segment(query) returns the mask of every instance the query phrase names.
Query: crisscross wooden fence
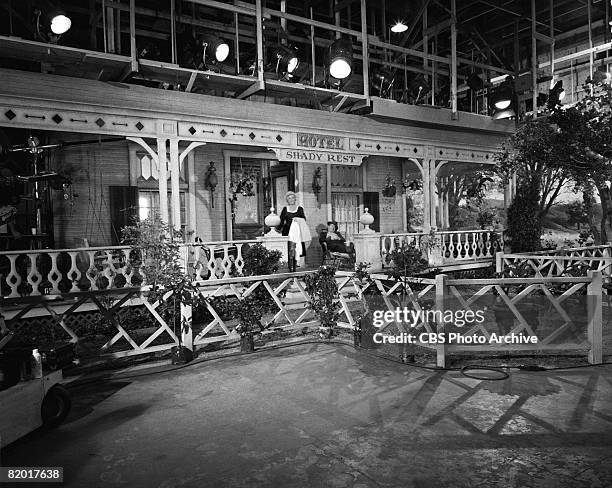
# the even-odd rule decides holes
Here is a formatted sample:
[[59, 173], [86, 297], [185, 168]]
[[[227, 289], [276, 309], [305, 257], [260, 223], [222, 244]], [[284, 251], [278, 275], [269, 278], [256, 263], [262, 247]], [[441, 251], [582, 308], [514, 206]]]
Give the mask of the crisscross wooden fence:
[[[594, 271], [585, 277], [551, 277], [492, 279], [450, 279], [445, 275], [438, 275], [435, 279], [409, 278], [396, 282], [383, 275], [373, 275], [369, 281], [360, 281], [351, 273], [337, 272], [341, 308], [340, 327], [352, 329], [357, 325], [363, 302], [371, 291], [377, 299], [376, 308], [391, 311], [403, 306], [417, 312], [429, 310], [484, 310], [486, 322], [466, 326], [459, 331], [462, 335], [484, 337], [484, 343], [473, 345], [453, 344], [426, 340], [436, 334], [457, 332], [455, 325], [422, 317], [412, 324], [394, 321], [377, 330], [384, 334], [416, 333], [418, 339], [414, 344], [435, 352], [438, 366], [446, 366], [449, 355], [460, 352], [531, 351], [545, 353], [562, 350], [587, 351], [590, 363], [600, 363], [602, 359], [602, 339], [601, 272]], [[193, 281], [199, 293], [206, 301], [206, 309], [197, 321], [192, 321], [192, 309], [183, 307], [178, 328], [162, 313], [159, 302], [149, 303], [146, 286], [72, 291], [0, 299], [0, 310], [5, 321], [14, 328], [23, 325], [43, 312], [52, 318], [54, 327], [65, 340], [82, 344], [89, 331], [79, 323], [79, 314], [95, 310], [109, 329], [93, 342], [98, 353], [110, 357], [133, 356], [168, 350], [181, 342], [188, 347], [200, 347], [210, 343], [237, 339], [236, 323], [217, 309], [214, 297], [244, 298], [260, 289], [263, 297], [269, 297], [274, 308], [262, 321], [270, 329], [290, 329], [316, 323], [316, 318], [307, 307], [309, 297], [305, 289], [303, 278], [308, 272], [260, 276], [236, 277]], [[536, 336], [537, 344], [501, 345], [488, 342], [492, 335], [502, 333], [520, 336]], [[128, 327], [120, 316], [123, 311], [135, 308], [141, 310], [140, 316], [135, 320], [137, 327]], [[587, 318], [583, 323], [565, 306], [577, 307], [575, 297], [589, 298], [577, 317]], [[524, 304], [535, 297], [539, 304], [539, 310], [525, 311]], [[498, 317], [502, 310], [508, 330], [502, 332]], [[534, 312], [540, 323], [546, 322], [544, 326], [534, 327]], [[407, 354], [412, 346], [402, 345], [402, 353]], [[179, 325], [182, 321], [192, 325], [185, 330]], [[493, 301], [498, 310], [490, 308]]]
[[[369, 288], [375, 287], [381, 294], [385, 310], [393, 312], [400, 306], [417, 312], [433, 308], [439, 310], [483, 312], [484, 321], [462, 328], [435, 319], [431, 321], [419, 320], [409, 327], [402, 321], [391, 321], [377, 331], [382, 333], [391, 327], [395, 332], [404, 333], [412, 332], [415, 337], [415, 344], [435, 351], [437, 364], [442, 367], [446, 365], [448, 356], [456, 353], [529, 351], [547, 353], [558, 351], [587, 351], [589, 363], [602, 363], [602, 276], [600, 271], [589, 271], [586, 277], [548, 277], [492, 279], [451, 279], [445, 274], [436, 275], [435, 280], [411, 278], [391, 284], [385, 275], [372, 275], [372, 282], [362, 283], [346, 275], [341, 280], [341, 291], [353, 286], [357, 296], [362, 297]], [[516, 337], [535, 338], [536, 343], [500, 343], [495, 339], [507, 335]], [[474, 338], [470, 343], [448, 341], [451, 333]], [[348, 325], [356, 324], [352, 313], [342, 297], [343, 310], [348, 318]], [[404, 354], [408, 348], [403, 343], [402, 350]], [[438, 334], [446, 334], [441, 342]], [[533, 323], [545, 325], [536, 328]]]
[[498, 252], [496, 256], [496, 272], [505, 274], [512, 272], [512, 268], [522, 267], [532, 271], [534, 276], [560, 277], [581, 274], [586, 275], [587, 270], [601, 271], [604, 279], [609, 280], [612, 276], [612, 248], [610, 244], [564, 249], [542, 251], [529, 253], [508, 253]]

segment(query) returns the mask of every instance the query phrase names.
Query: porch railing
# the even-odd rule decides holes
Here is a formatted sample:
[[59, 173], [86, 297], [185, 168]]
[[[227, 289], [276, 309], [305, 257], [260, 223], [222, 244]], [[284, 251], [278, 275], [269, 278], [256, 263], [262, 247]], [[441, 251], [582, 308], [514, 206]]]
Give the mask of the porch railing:
[[[64, 293], [118, 289], [145, 286], [146, 282], [139, 268], [140, 257], [127, 246], [110, 246], [67, 249], [55, 249], [8, 251], [0, 252], [0, 295], [12, 298], [24, 296], [56, 295]], [[186, 272], [196, 280], [213, 280], [242, 275], [244, 268], [244, 254], [249, 247], [257, 243], [257, 240], [233, 241], [210, 242], [181, 245]]]
[[463, 230], [459, 231], [437, 231], [433, 233], [413, 233], [385, 234], [381, 235], [380, 246], [383, 265], [389, 264], [390, 256], [394, 250], [399, 249], [404, 245], [410, 245], [420, 248], [427, 257], [431, 266], [439, 266], [457, 264], [464, 262], [493, 260], [497, 252], [502, 251], [504, 247], [504, 239], [503, 232], [498, 232], [486, 230]]

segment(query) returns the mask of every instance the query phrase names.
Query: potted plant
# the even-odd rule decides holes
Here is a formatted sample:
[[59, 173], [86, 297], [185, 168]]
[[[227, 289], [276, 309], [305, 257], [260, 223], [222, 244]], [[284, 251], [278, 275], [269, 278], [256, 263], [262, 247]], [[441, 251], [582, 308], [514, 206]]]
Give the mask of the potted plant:
[[183, 334], [191, 328], [191, 320], [189, 316], [182, 313], [186, 308], [198, 304], [202, 299], [183, 266], [179, 246], [182, 241], [182, 236], [180, 232], [172, 231], [156, 216], [136, 222], [133, 226], [127, 226], [122, 229], [122, 242], [131, 246], [133, 250], [130, 254], [130, 266], [137, 267], [144, 278], [144, 285], [148, 285], [147, 299], [153, 303], [159, 302], [158, 312], [166, 321], [172, 325], [174, 332], [178, 339], [178, 345], [172, 348], [172, 361], [175, 365], [193, 360], [193, 350], [182, 343]]
[[395, 180], [390, 177], [389, 173], [386, 177], [385, 182], [385, 186], [382, 191], [382, 194], [384, 197], [391, 198], [395, 197], [396, 193], [396, 191]]
[[269, 310], [269, 304], [265, 303], [257, 294], [253, 293], [247, 296], [237, 297], [219, 297], [215, 298], [215, 308], [219, 314], [228, 319], [234, 319], [237, 323], [235, 329], [240, 336], [241, 352], [254, 352], [254, 337], [265, 330], [262, 320], [263, 314]]
[[339, 291], [335, 277], [336, 267], [321, 266], [316, 272], [304, 276], [305, 289], [309, 297], [309, 308], [313, 311], [320, 321], [319, 333], [321, 338], [331, 338], [334, 332], [334, 328], [337, 324], [339, 313], [341, 306], [339, 302]]

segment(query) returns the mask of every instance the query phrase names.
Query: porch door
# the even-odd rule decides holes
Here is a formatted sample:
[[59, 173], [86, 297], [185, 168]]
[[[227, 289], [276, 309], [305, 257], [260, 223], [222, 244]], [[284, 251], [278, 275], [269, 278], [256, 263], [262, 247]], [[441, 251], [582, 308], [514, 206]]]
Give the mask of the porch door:
[[286, 193], [289, 191], [295, 191], [295, 169], [293, 163], [281, 162], [272, 161], [270, 169], [271, 186], [272, 194], [272, 202], [276, 212], [279, 216], [283, 207], [286, 206]]

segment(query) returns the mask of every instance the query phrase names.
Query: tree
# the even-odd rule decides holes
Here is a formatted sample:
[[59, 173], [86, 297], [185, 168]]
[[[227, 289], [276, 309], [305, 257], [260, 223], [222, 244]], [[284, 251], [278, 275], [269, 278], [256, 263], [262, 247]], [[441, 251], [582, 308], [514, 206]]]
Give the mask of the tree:
[[502, 144], [502, 150], [498, 155], [496, 161], [496, 171], [506, 184], [512, 175], [516, 173], [519, 187], [524, 182], [537, 182], [537, 213], [540, 220], [545, 216], [556, 201], [563, 187], [569, 182], [572, 175], [568, 168], [557, 163], [564, 157], [559, 143], [560, 135], [554, 126], [549, 123], [546, 118], [529, 121], [518, 127], [517, 131]]
[[[585, 97], [572, 107], [565, 109], [561, 108], [554, 111], [549, 119], [556, 124], [560, 147], [563, 155], [556, 163], [556, 167], [569, 173], [583, 191], [586, 209], [592, 209], [592, 187], [596, 188], [601, 201], [602, 213], [599, 232], [592, 228], [596, 242], [607, 242], [612, 235], [611, 227], [612, 205], [610, 182], [612, 175], [612, 87], [605, 83], [596, 83], [588, 79], [584, 90], [594, 94]], [[588, 217], [592, 220], [592, 210]]]
[[489, 165], [476, 166], [471, 168], [466, 169], [464, 165], [449, 164], [444, 166], [439, 176], [437, 186], [438, 194], [446, 196], [448, 203], [448, 209], [449, 213], [448, 217], [450, 229], [455, 229], [459, 222], [459, 210], [463, 202], [468, 207], [473, 206], [479, 208], [483, 203], [487, 188], [487, 186], [493, 183], [492, 172]]

